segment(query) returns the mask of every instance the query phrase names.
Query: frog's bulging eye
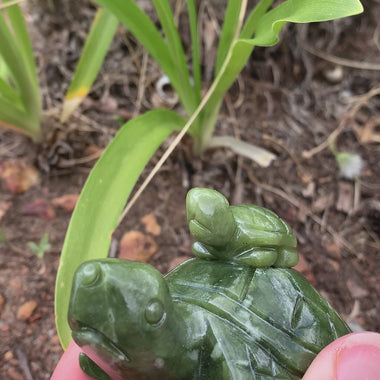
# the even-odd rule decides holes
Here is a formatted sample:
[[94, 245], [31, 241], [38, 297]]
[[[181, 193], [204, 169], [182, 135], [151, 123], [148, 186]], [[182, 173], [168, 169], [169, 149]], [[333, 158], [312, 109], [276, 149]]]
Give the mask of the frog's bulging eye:
[[82, 270], [82, 284], [86, 286], [91, 286], [93, 285], [100, 279], [101, 275], [101, 270], [98, 264], [96, 263], [88, 263]]
[[145, 310], [145, 318], [148, 323], [152, 325], [156, 325], [160, 324], [164, 321], [166, 313], [165, 312], [164, 306], [161, 301], [157, 300], [158, 299], [154, 299], [150, 301]]

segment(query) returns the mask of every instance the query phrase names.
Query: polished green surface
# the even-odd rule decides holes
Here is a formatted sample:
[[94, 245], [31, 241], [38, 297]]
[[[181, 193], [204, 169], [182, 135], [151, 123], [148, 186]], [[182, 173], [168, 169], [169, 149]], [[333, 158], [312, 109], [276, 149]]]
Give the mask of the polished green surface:
[[[164, 277], [150, 265], [126, 260], [106, 259], [86, 262], [79, 267], [74, 279], [68, 317], [74, 340], [80, 345], [87, 356], [81, 358], [82, 370], [97, 379], [107, 379], [101, 368], [114, 380], [151, 380], [155, 379], [212, 380], [239, 380], [300, 379], [313, 359], [320, 350], [338, 337], [350, 332], [349, 328], [332, 308], [300, 274], [293, 269], [273, 267], [269, 265], [291, 265], [284, 250], [295, 251], [295, 240], [289, 227], [272, 213], [253, 206], [229, 206], [225, 198], [218, 193], [203, 189], [194, 189], [188, 194], [187, 205], [191, 232], [208, 253], [187, 261], [176, 268]], [[250, 260], [240, 260], [241, 252], [249, 252]], [[275, 252], [276, 259], [267, 260], [269, 249]], [[259, 253], [252, 261], [252, 250]]]
[[297, 241], [290, 227], [274, 213], [267, 209], [258, 206], [250, 205], [229, 206], [227, 199], [221, 194], [215, 190], [199, 188], [195, 188], [189, 191], [186, 201], [187, 215], [190, 231], [193, 236], [197, 241], [193, 244], [193, 253], [198, 257], [206, 259], [216, 259], [234, 262], [255, 267], [266, 267], [270, 266], [283, 267], [292, 267], [298, 263], [298, 254], [296, 250]]

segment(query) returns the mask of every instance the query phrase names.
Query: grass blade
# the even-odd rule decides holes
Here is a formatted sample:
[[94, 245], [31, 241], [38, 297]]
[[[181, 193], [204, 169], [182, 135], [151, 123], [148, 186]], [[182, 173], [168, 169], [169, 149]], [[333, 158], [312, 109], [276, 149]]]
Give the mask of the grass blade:
[[232, 43], [236, 37], [236, 32], [240, 24], [240, 17], [242, 4], [242, 0], [229, 0], [228, 3], [224, 18], [223, 26], [219, 42], [218, 49], [217, 58], [215, 68], [215, 77], [218, 74], [225, 60]]
[[151, 20], [138, 6], [133, 0], [95, 0], [95, 2], [112, 12], [131, 32], [136, 38], [148, 51], [169, 78], [176, 91], [180, 87], [176, 78], [175, 68], [172, 61], [168, 46], [165, 42], [160, 33]]
[[15, 102], [12, 101], [12, 99], [8, 99], [0, 96], [0, 127], [10, 129], [20, 133], [23, 133], [29, 136], [33, 137], [33, 135], [29, 132], [33, 126], [33, 123], [31, 126], [29, 115], [25, 112], [19, 99]]
[[196, 9], [195, 5], [194, 0], [188, 0], [187, 4], [189, 19], [191, 37], [192, 49], [192, 62], [194, 85], [194, 90], [196, 103], [199, 104], [201, 101], [201, 78], [200, 55], [200, 51], [198, 33], [198, 25]]
[[73, 275], [78, 266], [86, 260], [107, 256], [112, 234], [116, 226], [124, 205], [132, 189], [140, 175], [145, 165], [161, 143], [175, 130], [179, 130], [185, 123], [184, 119], [173, 112], [164, 110], [155, 110], [147, 113], [126, 123], [121, 129], [105, 151], [91, 172], [82, 191], [81, 195], [72, 217], [64, 244], [57, 276], [55, 298], [56, 324], [62, 346], [66, 349], [71, 339], [71, 335], [67, 320], [67, 313]]
[[0, 10], [7, 8], [10, 6], [21, 3], [22, 2], [26, 0], [4, 0], [4, 4], [0, 4]]
[[154, 5], [166, 38], [172, 62], [174, 63], [175, 69], [175, 74], [180, 87], [177, 92], [187, 113], [190, 114], [196, 109], [197, 104], [196, 104], [194, 91], [190, 83], [190, 77], [185, 55], [183, 48], [170, 6], [167, 0], [153, 0]]
[[19, 107], [22, 107], [22, 104], [21, 104], [19, 95], [11, 85], [5, 80], [0, 76], [0, 97], [7, 99], [12, 103], [15, 104], [16, 102]]
[[19, 46], [19, 52], [23, 55], [23, 60], [29, 72], [30, 79], [35, 87], [35, 91], [38, 92], [39, 88], [38, 79], [33, 49], [27, 28], [21, 11], [19, 6], [15, 5], [7, 8], [7, 12], [12, 25], [14, 35], [17, 42]]
[[[11, 31], [1, 11], [0, 14], [0, 56], [5, 63], [9, 73], [15, 86], [15, 90], [19, 95], [20, 102], [18, 104], [22, 103], [23, 108], [14, 107], [9, 109], [3, 109], [1, 113], [6, 115], [6, 119], [0, 119], [4, 123], [16, 128], [18, 127], [35, 139], [39, 139], [41, 130], [40, 128], [41, 108], [41, 104], [35, 69], [33, 74], [34, 58], [27, 52], [22, 52], [26, 38], [25, 34], [24, 23], [21, 14], [14, 9], [18, 5], [14, 5], [7, 8], [9, 10], [14, 10], [7, 16], [16, 18], [13, 21], [14, 24], [22, 23], [24, 26], [16, 26], [17, 31]], [[13, 123], [18, 121], [22, 121], [18, 125]], [[10, 115], [11, 111], [16, 114]]]
[[96, 14], [79, 61], [75, 71], [74, 76], [64, 100], [63, 109], [61, 117], [61, 122], [65, 122], [72, 113], [87, 95], [98, 74], [108, 49], [111, 43], [117, 28], [118, 20], [112, 13], [105, 9], [99, 9]]
[[[106, 8], [117, 16], [119, 19], [131, 32], [139, 42], [143, 45], [158, 64], [169, 79], [173, 87], [177, 93], [186, 111], [189, 115], [193, 112], [197, 105], [195, 101], [194, 91], [188, 78], [188, 73], [184, 77], [178, 74], [181, 72], [188, 71], [183, 64], [183, 60], [182, 53], [170, 51], [177, 48], [181, 45], [175, 34], [179, 32], [174, 31], [173, 26], [174, 20], [170, 21], [169, 13], [165, 4], [166, 0], [157, 0], [158, 12], [162, 12], [163, 26], [166, 30], [167, 44], [162, 36], [151, 20], [138, 6], [134, 1], [130, 0], [94, 0], [99, 4]], [[177, 58], [173, 61], [172, 54], [176, 54]], [[179, 66], [175, 65], [179, 62]], [[169, 29], [169, 22], [171, 25]]]
[[261, 0], [252, 11], [248, 17], [245, 23], [241, 32], [240, 37], [242, 39], [247, 39], [252, 38], [252, 37], [256, 31], [258, 23], [260, 19], [266, 12], [274, 1], [275, 0]]
[[359, 0], [320, 0], [317, 2], [313, 0], [287, 0], [265, 14], [259, 21], [254, 38], [254, 42], [256, 46], [272, 46], [279, 41], [279, 33], [284, 25], [288, 22], [297, 23], [321, 22], [354, 15], [362, 12], [363, 8]]

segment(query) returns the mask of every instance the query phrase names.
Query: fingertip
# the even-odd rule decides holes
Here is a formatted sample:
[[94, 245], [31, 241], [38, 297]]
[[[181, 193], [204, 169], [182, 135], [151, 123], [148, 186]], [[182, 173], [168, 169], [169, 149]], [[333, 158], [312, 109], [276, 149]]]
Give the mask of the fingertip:
[[305, 374], [302, 380], [318, 380], [322, 379], [327, 380], [359, 380], [363, 379], [370, 380], [379, 380], [380, 376], [380, 334], [373, 332], [359, 332], [346, 335], [338, 339], [322, 350], [312, 363]]
[[72, 341], [66, 350], [63, 354], [57, 366], [54, 371], [50, 380], [65, 380], [69, 379], [74, 380], [94, 380], [84, 374], [80, 367], [78, 358], [80, 353], [82, 352], [79, 346]]

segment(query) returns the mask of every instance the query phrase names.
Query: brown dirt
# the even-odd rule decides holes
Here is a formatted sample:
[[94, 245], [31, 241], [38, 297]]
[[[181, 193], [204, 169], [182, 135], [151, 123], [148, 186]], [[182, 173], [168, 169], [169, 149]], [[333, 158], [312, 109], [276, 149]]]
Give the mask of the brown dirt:
[[[332, 57], [342, 57], [358, 62], [380, 62], [380, 5], [378, 1], [364, 1], [366, 11], [362, 16], [320, 25], [288, 27], [281, 44], [269, 49], [257, 49], [246, 68], [227, 96], [215, 133], [234, 135], [273, 151], [278, 157], [269, 168], [263, 168], [226, 150], [209, 151], [201, 158], [189, 156], [190, 142], [186, 139], [168, 160], [113, 236], [117, 244], [126, 231], [137, 230], [146, 233], [142, 218], [152, 212], [162, 229], [158, 236], [152, 236], [159, 248], [149, 261], [165, 273], [174, 261], [191, 255], [191, 241], [186, 224], [184, 202], [187, 191], [193, 186], [212, 187], [224, 193], [232, 203], [253, 203], [270, 208], [288, 221], [298, 237], [299, 247], [311, 279], [322, 293], [354, 328], [380, 331], [379, 307], [380, 283], [379, 245], [380, 205], [380, 152], [378, 142], [363, 140], [363, 131], [370, 129], [372, 123], [379, 127], [380, 96], [372, 91], [379, 86], [379, 72], [344, 66], [341, 79], [334, 84], [326, 80], [326, 71], [335, 67]], [[48, 379], [62, 352], [55, 330], [54, 319], [54, 285], [59, 256], [71, 213], [52, 205], [52, 200], [60, 196], [79, 193], [94, 162], [79, 163], [87, 149], [104, 148], [114, 135], [119, 125], [115, 117], [128, 118], [135, 112], [141, 113], [149, 109], [158, 73], [153, 62], [149, 62], [141, 105], [136, 108], [143, 51], [122, 28], [116, 38], [96, 86], [89, 99], [65, 126], [58, 122], [61, 102], [75, 66], [93, 10], [89, 3], [75, 13], [76, 23], [69, 24], [71, 8], [62, 9], [63, 17], [57, 18], [52, 11], [41, 12], [46, 3], [36, 1], [30, 12], [36, 25], [33, 31], [45, 109], [44, 143], [37, 145], [17, 134], [0, 131], [0, 164], [17, 158], [38, 168], [41, 183], [22, 194], [13, 194], [1, 183], [0, 207], [9, 207], [0, 221], [0, 367], [0, 379]], [[364, 163], [360, 176], [353, 180], [341, 178], [337, 164], [329, 149], [320, 150], [311, 156], [310, 151], [324, 142], [335, 131], [339, 131], [336, 148], [360, 154]], [[31, 241], [38, 242], [45, 232], [52, 246], [40, 260], [26, 245]], [[39, 199], [44, 200], [33, 215], [26, 215], [24, 211]], [[310, 47], [326, 54], [323, 59], [307, 52]], [[144, 178], [161, 153], [161, 149], [144, 172]], [[125, 43], [126, 39], [134, 49], [132, 57]], [[22, 306], [24, 315], [18, 315]]]

